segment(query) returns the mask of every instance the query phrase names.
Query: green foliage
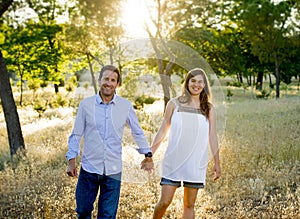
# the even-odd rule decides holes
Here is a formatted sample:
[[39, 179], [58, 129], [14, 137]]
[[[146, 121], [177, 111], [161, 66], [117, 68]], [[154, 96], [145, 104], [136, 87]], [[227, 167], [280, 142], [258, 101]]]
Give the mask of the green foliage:
[[228, 100], [231, 100], [232, 95], [233, 97], [233, 91], [232, 93], [231, 89], [227, 88], [227, 94], [226, 95]]
[[[4, 41], [2, 45], [3, 53], [6, 60], [7, 67], [10, 72], [14, 72], [20, 79], [21, 87], [24, 81], [27, 81], [39, 79], [41, 82], [41, 86], [47, 86], [48, 82], [51, 82], [55, 84], [59, 84], [60, 79], [62, 76], [62, 63], [65, 62], [65, 56], [63, 56], [63, 44], [59, 36], [62, 32], [62, 26], [49, 21], [41, 20], [33, 21], [35, 20], [25, 20], [23, 24], [15, 27], [4, 24], [2, 26], [4, 30]], [[44, 8], [43, 12], [45, 16], [47, 13]], [[41, 4], [32, 4], [36, 7]]]
[[[189, 45], [196, 50], [208, 61], [212, 68], [218, 76], [240, 74], [246, 77], [256, 77], [258, 72], [263, 72], [266, 70], [275, 74], [275, 62], [279, 63], [280, 79], [287, 83], [290, 83], [291, 77], [299, 74], [299, 48], [300, 42], [296, 24], [299, 20], [299, 16], [295, 16], [290, 12], [299, 10], [299, 4], [294, 2], [284, 1], [277, 2], [265, 0], [255, 1], [243, 1], [238, 0], [229, 2], [220, 2], [216, 1], [214, 10], [209, 13], [213, 19], [207, 19], [213, 22], [218, 22], [219, 15], [224, 22], [216, 24], [208, 24], [206, 19], [200, 20], [206, 16], [197, 19], [197, 25], [192, 25], [182, 29], [176, 33], [174, 38]], [[201, 4], [200, 2], [192, 1], [195, 9]], [[208, 11], [214, 7], [207, 5]], [[296, 22], [290, 22], [292, 19]]]
[[68, 101], [67, 98], [62, 95], [63, 94], [58, 93], [56, 94], [55, 95], [55, 99], [50, 102], [49, 104], [51, 108], [64, 107], [68, 105]]
[[241, 87], [245, 86], [244, 85], [244, 84], [238, 81], [235, 81], [231, 82], [227, 82], [227, 86]]
[[69, 77], [67, 82], [70, 83], [72, 83], [75, 87], [79, 85], [78, 84], [77, 77], [76, 76], [73, 76]]
[[67, 84], [65, 88], [68, 93], [73, 92], [78, 85], [77, 78], [76, 76], [72, 76], [68, 79]]
[[256, 98], [263, 99], [268, 99], [266, 98], [270, 97], [271, 93], [272, 92], [265, 89], [262, 90], [257, 93], [259, 94], [256, 94]]
[[134, 101], [135, 98], [134, 97], [138, 90], [138, 84], [139, 82], [137, 76], [134, 74], [128, 74], [122, 84], [122, 87], [119, 88], [118, 91], [120, 94], [120, 95], [125, 97], [132, 101]]
[[[121, 17], [119, 16], [121, 13], [120, 1], [112, 0], [96, 1], [81, 0], [76, 2], [76, 11], [70, 14], [70, 23], [66, 25], [65, 34], [66, 50], [71, 57], [75, 59], [74, 64], [74, 71], [79, 71], [84, 67], [88, 67], [89, 65], [90, 70], [96, 72], [94, 68], [99, 65], [93, 65], [94, 60], [98, 62], [98, 64], [103, 65], [104, 56], [108, 55], [112, 57], [117, 48], [117, 45], [121, 42], [122, 34], [124, 33], [123, 28], [120, 24]], [[99, 54], [99, 50], [103, 52], [109, 50], [109, 54]], [[113, 63], [104, 63], [108, 65]], [[81, 66], [81, 68], [77, 68], [76, 66]], [[114, 62], [117, 60], [112, 60], [110, 61]]]
[[288, 89], [288, 85], [284, 83], [281, 83], [280, 85], [280, 89], [282, 90], [286, 90], [285, 91]]
[[33, 107], [34, 110], [38, 112], [39, 116], [40, 119], [45, 111], [46, 111], [47, 107], [47, 101], [40, 99], [39, 99], [35, 101]]
[[36, 80], [32, 80], [28, 81], [28, 84], [27, 85], [29, 89], [33, 91], [33, 100], [35, 100], [35, 93], [40, 86], [39, 80], [35, 79]]
[[89, 86], [89, 83], [88, 82], [84, 82], [83, 87], [87, 90]]
[[144, 106], [144, 104], [151, 104], [153, 103], [158, 99], [150, 96], [142, 95], [143, 96], [139, 96], [135, 98], [134, 103], [134, 108], [139, 109], [143, 108]]
[[73, 92], [75, 89], [75, 88], [74, 84], [71, 83], [67, 83], [66, 87], [65, 85], [65, 90], [69, 93]]
[[27, 85], [29, 89], [34, 91], [35, 92], [40, 86], [39, 82], [35, 81], [29, 81]]
[[41, 81], [40, 86], [40, 87], [44, 88], [48, 86], [49, 83], [46, 81]]

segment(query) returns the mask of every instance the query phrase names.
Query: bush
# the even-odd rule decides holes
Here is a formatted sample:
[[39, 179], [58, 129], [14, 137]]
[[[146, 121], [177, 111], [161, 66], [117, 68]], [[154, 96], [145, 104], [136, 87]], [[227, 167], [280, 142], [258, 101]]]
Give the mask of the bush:
[[65, 87], [66, 91], [69, 93], [73, 92], [75, 89], [75, 87], [73, 83], [67, 83], [67, 85]]
[[34, 110], [38, 112], [39, 116], [40, 119], [45, 111], [46, 111], [47, 107], [47, 101], [44, 101], [40, 99], [36, 101], [35, 100], [33, 107]]
[[64, 97], [59, 93], [57, 93], [54, 100], [50, 103], [50, 105], [52, 108], [56, 108], [62, 106], [60, 107], [64, 107], [68, 105], [68, 102], [66, 98]]
[[84, 82], [83, 87], [87, 90], [89, 86], [89, 82]]
[[227, 90], [227, 94], [226, 95], [229, 101], [230, 100], [231, 100], [232, 95], [233, 97], [233, 91], [232, 93], [231, 89], [228, 88]]
[[271, 92], [264, 89], [265, 90], [260, 91], [256, 96], [257, 98], [264, 99], [268, 98], [270, 96]]
[[135, 97], [134, 103], [134, 107], [135, 109], [139, 109], [144, 107], [144, 104], [151, 104], [155, 102], [156, 100], [156, 98], [149, 96], [143, 95], [141, 96], [140, 96], [136, 98]]
[[235, 82], [228, 82], [226, 83], [228, 87], [229, 86], [240, 87], [244, 86], [242, 85], [244, 84], [238, 81], [233, 81]]

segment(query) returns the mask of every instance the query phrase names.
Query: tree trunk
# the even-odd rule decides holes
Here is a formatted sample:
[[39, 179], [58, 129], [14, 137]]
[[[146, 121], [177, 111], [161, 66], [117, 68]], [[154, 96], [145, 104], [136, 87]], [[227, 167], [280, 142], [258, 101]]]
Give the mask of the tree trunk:
[[[162, 84], [163, 91], [164, 95], [164, 111], [166, 108], [166, 106], [168, 102], [170, 99], [170, 88], [172, 84], [170, 76], [171, 76], [171, 73], [172, 67], [174, 63], [174, 58], [170, 52], [169, 52], [167, 47], [163, 39], [160, 39], [158, 40], [162, 42], [162, 47], [164, 48], [158, 48], [158, 43], [157, 41], [158, 39], [151, 38], [151, 43], [154, 50], [156, 54], [158, 67], [158, 73], [159, 73]], [[170, 56], [170, 60], [165, 69], [164, 66], [163, 61], [161, 57], [161, 50], [162, 50], [166, 51], [169, 55]]]
[[23, 102], [23, 81], [24, 83], [23, 78], [23, 72], [20, 65], [18, 65], [18, 69], [20, 74], [20, 82], [21, 80], [20, 89], [20, 106], [22, 106]]
[[243, 77], [241, 73], [238, 73], [239, 81], [239, 82], [243, 84]]
[[252, 81], [252, 78], [251, 73], [247, 78], [247, 82], [248, 86], [251, 86], [252, 82], [251, 84]]
[[271, 74], [268, 74], [269, 80], [269, 87], [271, 90], [271, 92], [274, 88], [274, 84], [272, 82]]
[[89, 53], [86, 54], [87, 56], [89, 66], [92, 79], [92, 82], [94, 89], [95, 94], [97, 94], [98, 90], [97, 92], [97, 88], [95, 76], [94, 74], [92, 65], [91, 60]]
[[297, 87], [299, 93], [300, 91], [300, 76], [298, 76], [298, 89]]
[[263, 72], [261, 71], [262, 72], [258, 72], [258, 74], [256, 84], [256, 90], [262, 90], [263, 82]]
[[0, 6], [0, 17], [2, 17], [2, 16], [8, 9], [12, 4], [14, 0], [2, 0]]
[[4, 59], [2, 55], [2, 52], [0, 50], [0, 95], [2, 103], [2, 106], [4, 113], [9, 141], [11, 158], [12, 157], [20, 150], [25, 151], [25, 146], [23, 137], [20, 124], [19, 118], [12, 91], [8, 74]]
[[279, 88], [280, 84], [279, 70], [278, 59], [276, 53], [274, 55], [275, 64], [275, 68], [276, 84], [276, 98], [279, 98], [280, 96], [280, 86]]
[[55, 84], [54, 85], [54, 88], [56, 95], [59, 91], [59, 85]]
[[166, 74], [164, 70], [165, 69], [161, 69], [159, 72], [160, 77], [162, 85], [164, 96], [164, 111], [166, 108], [166, 106], [168, 102], [170, 99], [170, 94], [171, 80], [170, 75]]
[[271, 86], [272, 82], [271, 74], [268, 74], [269, 78], [269, 83]]
[[110, 64], [113, 65], [114, 65], [113, 54], [114, 50], [111, 46], [109, 47], [110, 51]]
[[[175, 57], [174, 56], [171, 52], [161, 34], [161, 29], [163, 28], [161, 20], [162, 18], [161, 14], [162, 12], [161, 1], [159, 0], [157, 2], [157, 15], [156, 28], [156, 32], [155, 37], [152, 35], [148, 25], [146, 23], [146, 30], [150, 39], [150, 41], [155, 52], [158, 66], [158, 69], [161, 81], [164, 94], [164, 112], [166, 108], [167, 103], [170, 99], [170, 89], [172, 84], [171, 79], [171, 72], [175, 61]], [[164, 67], [162, 52], [168, 54], [169, 61], [166, 67]]]

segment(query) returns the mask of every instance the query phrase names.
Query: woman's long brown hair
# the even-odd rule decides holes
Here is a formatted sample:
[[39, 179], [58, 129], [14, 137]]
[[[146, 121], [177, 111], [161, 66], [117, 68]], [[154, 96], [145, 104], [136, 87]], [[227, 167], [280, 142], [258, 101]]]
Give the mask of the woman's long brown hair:
[[190, 92], [188, 87], [189, 81], [189, 80], [197, 75], [202, 75], [202, 78], [203, 76], [205, 86], [203, 90], [200, 94], [199, 96], [200, 104], [200, 109], [204, 116], [208, 119], [211, 106], [211, 105], [210, 101], [211, 97], [210, 85], [208, 80], [206, 74], [203, 69], [197, 68], [194, 69], [190, 70], [187, 75], [183, 84], [182, 94], [183, 95], [178, 98], [179, 102], [184, 103], [189, 102], [191, 98]]

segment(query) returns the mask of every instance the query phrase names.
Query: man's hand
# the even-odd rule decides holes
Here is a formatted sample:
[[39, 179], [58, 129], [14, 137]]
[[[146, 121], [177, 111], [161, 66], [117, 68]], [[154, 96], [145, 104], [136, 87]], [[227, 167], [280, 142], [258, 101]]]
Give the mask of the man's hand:
[[154, 165], [153, 160], [152, 158], [146, 157], [141, 163], [141, 169], [145, 170], [149, 172], [150, 172], [154, 169]]
[[72, 177], [78, 177], [78, 175], [76, 165], [76, 159], [74, 158], [69, 160], [69, 164], [67, 170], [67, 174]]

